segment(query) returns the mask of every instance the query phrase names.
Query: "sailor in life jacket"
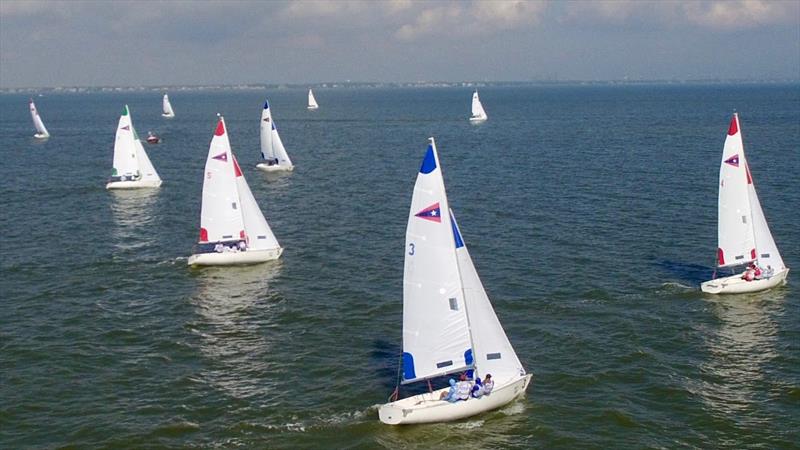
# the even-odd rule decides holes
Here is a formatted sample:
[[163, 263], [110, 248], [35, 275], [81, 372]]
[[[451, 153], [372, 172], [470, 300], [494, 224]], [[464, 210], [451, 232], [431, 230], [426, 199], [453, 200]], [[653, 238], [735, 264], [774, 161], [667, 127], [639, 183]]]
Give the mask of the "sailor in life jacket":
[[494, 386], [494, 382], [491, 376], [491, 374], [487, 374], [484, 379], [483, 382], [483, 395], [489, 395], [492, 391]]
[[462, 374], [459, 381], [456, 386], [456, 397], [460, 400], [468, 400], [470, 396], [472, 389], [472, 382], [468, 381], [466, 375]]

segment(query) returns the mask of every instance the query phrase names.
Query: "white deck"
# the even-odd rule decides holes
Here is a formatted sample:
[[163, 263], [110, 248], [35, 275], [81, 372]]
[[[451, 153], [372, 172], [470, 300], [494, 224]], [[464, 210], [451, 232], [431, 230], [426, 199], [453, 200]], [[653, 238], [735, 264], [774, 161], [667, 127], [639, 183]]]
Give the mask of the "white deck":
[[701, 284], [701, 290], [706, 293], [717, 294], [732, 294], [756, 292], [766, 290], [778, 286], [786, 284], [789, 269], [785, 268], [769, 278], [750, 281], [746, 281], [741, 278], [742, 274], [738, 274], [723, 278], [707, 281]]
[[130, 189], [149, 188], [153, 188], [161, 186], [163, 180], [140, 180], [136, 181], [120, 181], [110, 182], [106, 185], [106, 189]]
[[276, 165], [269, 165], [262, 163], [256, 164], [256, 168], [262, 171], [267, 172], [293, 171], [294, 166], [285, 166], [274, 164]]
[[282, 255], [283, 248], [260, 250], [250, 250], [238, 252], [206, 253], [194, 254], [188, 260], [188, 265], [193, 266], [213, 266], [242, 265], [255, 264], [277, 259]]
[[501, 387], [496, 387], [491, 394], [453, 403], [439, 399], [442, 392], [447, 392], [449, 387], [429, 393], [420, 394], [383, 405], [379, 408], [379, 417], [382, 422], [390, 425], [432, 423], [443, 422], [457, 420], [499, 408], [524, 395], [531, 378], [530, 373], [511, 381]]

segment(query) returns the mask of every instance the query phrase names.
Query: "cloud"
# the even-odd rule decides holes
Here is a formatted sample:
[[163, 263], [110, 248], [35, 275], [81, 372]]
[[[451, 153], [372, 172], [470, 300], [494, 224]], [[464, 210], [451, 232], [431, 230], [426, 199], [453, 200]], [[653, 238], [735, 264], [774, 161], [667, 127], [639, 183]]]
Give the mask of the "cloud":
[[691, 23], [710, 28], [724, 30], [731, 30], [758, 27], [768, 25], [790, 24], [794, 23], [800, 25], [800, 3], [793, 1], [774, 1], [752, 0], [720, 1], [703, 2], [703, 3], [688, 2], [682, 5], [686, 19]]
[[466, 37], [483, 36], [528, 25], [538, 24], [547, 7], [547, 3], [543, 1], [501, 0], [474, 0], [470, 2], [438, 2], [416, 3], [415, 5], [423, 4], [427, 6], [407, 23], [401, 24], [395, 33], [395, 37], [401, 41], [412, 41], [431, 36], [440, 36], [460, 39]]
[[568, 2], [560, 19], [564, 24], [575, 24], [616, 27], [665, 28], [686, 27], [721, 31], [784, 24], [795, 24], [800, 26], [800, 1], [732, 0], [677, 0], [655, 1], [629, 0], [595, 0], [593, 1], [574, 1]]

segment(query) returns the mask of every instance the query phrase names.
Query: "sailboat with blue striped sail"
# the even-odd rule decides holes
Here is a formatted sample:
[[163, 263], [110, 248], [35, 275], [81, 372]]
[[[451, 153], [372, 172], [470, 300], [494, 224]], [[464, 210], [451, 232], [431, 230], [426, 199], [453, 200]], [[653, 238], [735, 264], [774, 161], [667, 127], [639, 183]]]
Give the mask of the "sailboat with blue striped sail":
[[268, 101], [266, 101], [262, 110], [260, 129], [260, 142], [262, 161], [256, 167], [260, 170], [267, 172], [284, 171], [292, 171], [294, 167], [279, 135], [274, 121]]
[[494, 387], [490, 394], [456, 401], [440, 399], [447, 389], [434, 390], [398, 400], [399, 386], [392, 401], [379, 407], [379, 420], [390, 425], [442, 422], [465, 418], [500, 407], [524, 395], [531, 378], [522, 366], [495, 313], [475, 268], [448, 202], [435, 142], [431, 139], [415, 184], [406, 233], [403, 293], [403, 352], [400, 384], [420, 382], [459, 372], [466, 372], [476, 379], [491, 375]]

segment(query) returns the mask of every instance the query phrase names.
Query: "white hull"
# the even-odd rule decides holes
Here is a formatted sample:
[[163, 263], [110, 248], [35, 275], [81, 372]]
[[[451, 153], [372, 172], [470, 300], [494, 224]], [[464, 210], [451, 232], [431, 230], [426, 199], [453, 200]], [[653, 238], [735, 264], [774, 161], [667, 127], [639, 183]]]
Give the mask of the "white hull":
[[472, 123], [478, 123], [486, 121], [488, 117], [470, 117], [469, 121]]
[[495, 388], [490, 395], [452, 403], [438, 399], [442, 392], [446, 392], [450, 387], [428, 393], [421, 394], [382, 405], [379, 409], [379, 418], [384, 423], [392, 425], [430, 423], [444, 422], [461, 419], [499, 408], [524, 395], [531, 378], [530, 373], [501, 387]]
[[318, 109], [318, 106], [308, 106], [307, 109], [311, 110], [315, 110]]
[[162, 114], [162, 117], [167, 118], [173, 118], [175, 117], [174, 113], [172, 114]]
[[706, 293], [715, 294], [733, 294], [757, 292], [773, 288], [774, 287], [786, 284], [789, 269], [785, 268], [767, 279], [748, 281], [741, 279], [742, 274], [738, 274], [723, 278], [707, 281], [701, 284], [701, 290]]
[[46, 134], [36, 133], [34, 136], [34, 138], [39, 139], [47, 139], [51, 136], [49, 134], [45, 135]]
[[192, 255], [188, 260], [188, 265], [193, 266], [216, 266], [256, 264], [277, 259], [282, 255], [283, 248], [260, 250], [249, 250], [241, 252], [205, 253]]
[[276, 172], [289, 171], [293, 171], [294, 166], [270, 165], [265, 164], [261, 163], [257, 164], [256, 168], [262, 171], [267, 172]]
[[161, 186], [163, 180], [140, 180], [136, 181], [120, 181], [110, 182], [106, 185], [106, 189], [112, 190], [113, 189], [128, 189], [149, 188], [153, 188]]

